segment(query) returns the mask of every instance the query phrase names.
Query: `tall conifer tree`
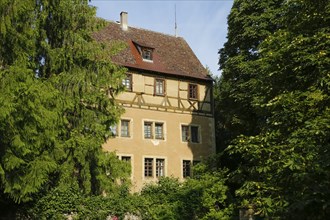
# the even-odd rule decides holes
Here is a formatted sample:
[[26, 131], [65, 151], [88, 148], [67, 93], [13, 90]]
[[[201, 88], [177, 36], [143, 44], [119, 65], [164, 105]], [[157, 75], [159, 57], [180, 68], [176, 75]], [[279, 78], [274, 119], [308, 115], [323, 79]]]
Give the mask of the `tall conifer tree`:
[[95, 17], [95, 8], [89, 6], [87, 0], [21, 0], [9, 1], [5, 0], [0, 3], [0, 125], [0, 173], [1, 177], [0, 186], [3, 194], [12, 198], [15, 202], [30, 201], [37, 193], [41, 194], [54, 187], [67, 186], [76, 187], [86, 194], [112, 193], [116, 187], [114, 180], [120, 176], [128, 176], [128, 172], [120, 173], [125, 166], [119, 163], [111, 162], [116, 158], [102, 152], [101, 146], [109, 135], [109, 126], [116, 122], [123, 110], [115, 104], [113, 97], [122, 90], [121, 82], [125, 69], [113, 65], [110, 60], [112, 54], [119, 50], [122, 45], [108, 45], [95, 42], [91, 34], [105, 23]]

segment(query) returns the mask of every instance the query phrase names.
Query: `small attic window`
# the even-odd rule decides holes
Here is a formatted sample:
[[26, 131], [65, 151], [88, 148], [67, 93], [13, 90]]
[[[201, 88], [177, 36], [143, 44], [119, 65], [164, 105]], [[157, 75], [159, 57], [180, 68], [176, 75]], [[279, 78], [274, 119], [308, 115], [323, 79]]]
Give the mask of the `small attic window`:
[[141, 54], [144, 61], [151, 61], [153, 60], [152, 53], [152, 49], [150, 48], [141, 48], [142, 54]]
[[153, 62], [153, 54], [154, 48], [146, 46], [144, 46], [136, 42], [133, 42], [135, 45], [139, 53], [142, 58], [143, 61], [148, 62]]

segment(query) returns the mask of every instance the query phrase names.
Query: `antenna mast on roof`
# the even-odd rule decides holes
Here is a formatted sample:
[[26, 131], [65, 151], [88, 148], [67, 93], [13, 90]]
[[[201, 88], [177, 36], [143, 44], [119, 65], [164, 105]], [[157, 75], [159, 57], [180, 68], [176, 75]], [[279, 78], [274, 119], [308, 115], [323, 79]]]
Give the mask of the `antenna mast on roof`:
[[177, 37], [177, 27], [176, 14], [176, 3], [175, 5], [175, 37]]

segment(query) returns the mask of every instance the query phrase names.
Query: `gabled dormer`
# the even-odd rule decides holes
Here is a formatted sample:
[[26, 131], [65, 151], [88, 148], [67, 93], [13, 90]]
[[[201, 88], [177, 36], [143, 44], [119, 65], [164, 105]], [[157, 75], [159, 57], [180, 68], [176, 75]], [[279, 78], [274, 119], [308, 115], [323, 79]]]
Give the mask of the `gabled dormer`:
[[134, 42], [134, 44], [136, 47], [142, 59], [142, 61], [147, 62], [153, 62], [153, 56], [154, 48], [142, 45], [136, 42]]

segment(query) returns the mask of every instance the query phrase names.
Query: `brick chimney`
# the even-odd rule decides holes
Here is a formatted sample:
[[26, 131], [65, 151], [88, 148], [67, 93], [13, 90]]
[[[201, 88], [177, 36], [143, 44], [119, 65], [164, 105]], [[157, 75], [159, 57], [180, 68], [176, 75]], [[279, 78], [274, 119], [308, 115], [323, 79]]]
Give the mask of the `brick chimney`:
[[128, 13], [123, 11], [123, 12], [120, 13], [120, 25], [123, 31], [124, 29], [124, 31], [128, 30]]

